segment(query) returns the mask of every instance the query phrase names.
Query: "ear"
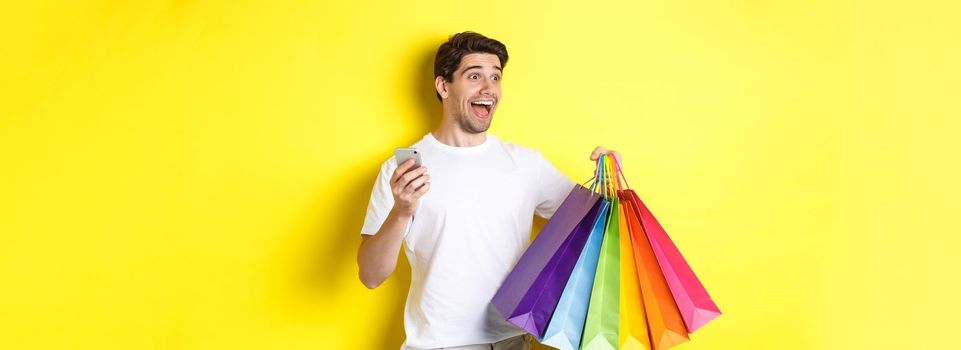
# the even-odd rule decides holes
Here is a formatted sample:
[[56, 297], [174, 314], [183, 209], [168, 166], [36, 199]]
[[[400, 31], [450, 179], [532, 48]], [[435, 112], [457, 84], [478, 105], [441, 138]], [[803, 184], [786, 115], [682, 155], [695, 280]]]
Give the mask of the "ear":
[[448, 83], [442, 76], [437, 76], [435, 79], [435, 88], [438, 94], [444, 99], [449, 98]]

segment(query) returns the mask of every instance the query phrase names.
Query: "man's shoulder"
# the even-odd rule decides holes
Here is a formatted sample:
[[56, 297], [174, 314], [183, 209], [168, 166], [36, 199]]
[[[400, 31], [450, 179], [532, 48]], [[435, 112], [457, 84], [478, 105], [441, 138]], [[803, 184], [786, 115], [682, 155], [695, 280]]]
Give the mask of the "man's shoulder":
[[542, 158], [543, 156], [540, 151], [526, 146], [511, 142], [498, 138], [494, 136], [506, 151], [514, 155], [521, 157], [532, 159]]
[[397, 167], [396, 157], [392, 154], [390, 157], [382, 162], [380, 166], [380, 171], [384, 173], [392, 173]]

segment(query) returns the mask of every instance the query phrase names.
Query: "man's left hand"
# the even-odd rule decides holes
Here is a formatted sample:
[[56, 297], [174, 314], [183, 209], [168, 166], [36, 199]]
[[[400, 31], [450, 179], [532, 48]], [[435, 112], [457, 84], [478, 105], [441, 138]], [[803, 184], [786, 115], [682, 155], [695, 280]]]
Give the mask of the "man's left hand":
[[614, 156], [617, 163], [621, 163], [621, 159], [620, 154], [616, 151], [612, 150], [608, 150], [603, 147], [599, 146], [595, 148], [590, 157], [590, 161], [597, 161], [602, 154], [609, 154]]

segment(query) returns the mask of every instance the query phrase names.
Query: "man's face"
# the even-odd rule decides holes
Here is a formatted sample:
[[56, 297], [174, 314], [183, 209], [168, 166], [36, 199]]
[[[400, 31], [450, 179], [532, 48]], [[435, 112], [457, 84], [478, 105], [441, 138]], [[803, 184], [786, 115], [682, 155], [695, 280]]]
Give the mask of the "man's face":
[[464, 131], [475, 134], [485, 132], [490, 126], [491, 121], [501, 96], [501, 80], [502, 68], [496, 55], [484, 53], [473, 53], [464, 56], [453, 76], [453, 81], [447, 82], [438, 76], [438, 89], [444, 101], [445, 109], [449, 110], [453, 117]]

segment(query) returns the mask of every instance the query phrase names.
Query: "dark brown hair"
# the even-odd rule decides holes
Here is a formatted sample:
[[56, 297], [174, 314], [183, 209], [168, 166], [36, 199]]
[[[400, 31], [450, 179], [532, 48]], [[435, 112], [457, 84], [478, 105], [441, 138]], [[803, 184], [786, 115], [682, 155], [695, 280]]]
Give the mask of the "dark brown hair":
[[[503, 70], [508, 60], [508, 53], [505, 45], [498, 41], [475, 32], [465, 31], [451, 36], [448, 41], [440, 45], [435, 56], [434, 69], [434, 77], [442, 76], [444, 80], [449, 82], [453, 81], [453, 74], [459, 66], [463, 57], [468, 54], [475, 53], [485, 53], [497, 55]], [[438, 99], [442, 100], [438, 92], [437, 94]]]

